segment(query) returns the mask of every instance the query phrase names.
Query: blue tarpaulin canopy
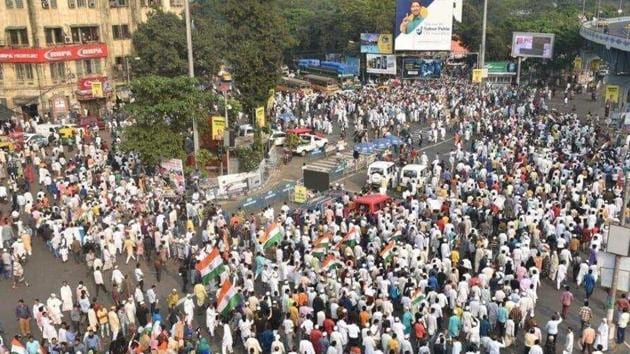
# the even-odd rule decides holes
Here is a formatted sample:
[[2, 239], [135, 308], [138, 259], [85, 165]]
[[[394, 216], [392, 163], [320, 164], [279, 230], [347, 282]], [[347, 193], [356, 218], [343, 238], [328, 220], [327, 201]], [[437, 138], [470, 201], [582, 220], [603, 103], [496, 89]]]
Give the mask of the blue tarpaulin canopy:
[[361, 154], [371, 154], [374, 152], [375, 148], [373, 144], [368, 142], [366, 143], [361, 143], [354, 145], [354, 151], [356, 151]]

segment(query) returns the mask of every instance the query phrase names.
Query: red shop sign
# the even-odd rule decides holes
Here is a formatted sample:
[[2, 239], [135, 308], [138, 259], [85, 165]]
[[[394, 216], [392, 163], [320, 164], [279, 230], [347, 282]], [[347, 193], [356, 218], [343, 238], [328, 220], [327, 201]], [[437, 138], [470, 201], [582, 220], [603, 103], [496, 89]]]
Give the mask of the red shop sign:
[[42, 63], [58, 61], [71, 61], [76, 60], [108, 57], [108, 48], [106, 44], [100, 43], [95, 44], [77, 45], [73, 45], [44, 48], [6, 48], [0, 49], [0, 63]]

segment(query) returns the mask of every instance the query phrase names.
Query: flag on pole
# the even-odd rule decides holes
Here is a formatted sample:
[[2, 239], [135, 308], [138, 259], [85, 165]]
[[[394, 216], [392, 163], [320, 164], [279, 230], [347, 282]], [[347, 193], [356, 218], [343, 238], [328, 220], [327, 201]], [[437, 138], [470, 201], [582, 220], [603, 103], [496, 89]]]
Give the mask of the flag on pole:
[[418, 306], [425, 297], [423, 292], [419, 289], [417, 289], [412, 296], [412, 297], [411, 301], [413, 306]]
[[11, 349], [10, 353], [13, 354], [26, 354], [27, 352], [25, 347], [24, 346], [18, 339], [14, 338], [13, 339], [11, 343]]
[[313, 255], [321, 259], [322, 257], [326, 255], [327, 252], [329, 247], [330, 237], [326, 234], [324, 234], [313, 242]]
[[357, 229], [356, 227], [353, 227], [344, 237], [340, 243], [338, 244], [338, 248], [340, 248], [344, 245], [348, 247], [354, 247], [357, 243], [357, 238], [358, 234]]
[[219, 252], [217, 248], [213, 248], [211, 252], [201, 261], [195, 265], [196, 270], [200, 272], [203, 284], [208, 284], [213, 279], [220, 276], [225, 270], [225, 266]]
[[226, 279], [221, 286], [217, 296], [217, 308], [218, 312], [225, 316], [226, 316], [240, 304], [241, 298], [229, 279]]
[[268, 227], [266, 231], [262, 237], [260, 237], [259, 242], [265, 250], [274, 246], [275, 245], [280, 243], [282, 239], [282, 231], [280, 225], [274, 223]]
[[389, 242], [382, 250], [380, 254], [381, 257], [387, 262], [388, 262], [392, 259], [394, 254], [393, 250], [395, 246], [395, 242]]
[[342, 267], [343, 267], [343, 263], [334, 256], [333, 255], [329, 255], [324, 261], [322, 264], [322, 268], [326, 271], [331, 271], [337, 268]]

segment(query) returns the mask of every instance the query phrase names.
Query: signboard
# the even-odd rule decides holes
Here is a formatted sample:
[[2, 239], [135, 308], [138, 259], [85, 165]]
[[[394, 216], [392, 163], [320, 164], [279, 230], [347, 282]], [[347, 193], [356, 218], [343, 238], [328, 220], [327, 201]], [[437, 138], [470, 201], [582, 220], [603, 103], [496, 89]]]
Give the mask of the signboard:
[[255, 111], [256, 121], [257, 126], [260, 128], [264, 127], [265, 125], [265, 112], [264, 107], [257, 107]]
[[101, 81], [93, 81], [91, 85], [92, 96], [95, 97], [100, 98], [104, 97], [103, 90], [103, 86]]
[[360, 37], [361, 45], [361, 53], [384, 54], [391, 54], [393, 47], [393, 35], [389, 34], [365, 33], [361, 33]]
[[[112, 92], [112, 88], [107, 76], [98, 76], [100, 77], [83, 78], [78, 80], [78, 88], [76, 92], [77, 96], [77, 99], [83, 100], [87, 100], [95, 98], [104, 97]], [[93, 89], [93, 85], [97, 85], [95, 89]], [[100, 95], [95, 95], [95, 93]]]
[[483, 70], [481, 69], [473, 69], [472, 78], [472, 82], [476, 83], [480, 83], [482, 82], [483, 74]]
[[[615, 255], [611, 253], [601, 251], [597, 253], [597, 264], [600, 270], [600, 284], [602, 287], [609, 288], [612, 286], [615, 263]], [[617, 265], [620, 269], [617, 286], [617, 290], [624, 292], [628, 292], [630, 289], [630, 257], [620, 257], [620, 261]]]
[[451, 51], [452, 30], [454, 7], [453, 0], [397, 0], [395, 30], [395, 51], [419, 51], [423, 50], [428, 51]]
[[212, 116], [211, 119], [211, 134], [212, 140], [223, 140], [225, 128], [225, 118], [221, 116]]
[[547, 59], [551, 59], [553, 54], [553, 47], [555, 34], [523, 32], [514, 32], [512, 42], [512, 57], [531, 57]]
[[628, 257], [630, 254], [630, 228], [612, 224], [610, 224], [609, 234], [607, 240], [607, 246], [606, 251], [613, 254]]
[[108, 48], [106, 44], [100, 43], [95, 44], [77, 45], [72, 45], [59, 47], [45, 48], [0, 48], [0, 63], [40, 63], [64, 61], [71, 61], [84, 59], [101, 58], [106, 58], [108, 55]]
[[605, 95], [605, 102], [607, 102], [618, 103], [619, 99], [619, 86], [615, 85], [608, 85], [606, 86]]
[[[515, 74], [517, 70], [517, 64], [507, 61], [496, 61], [494, 62], [487, 62], [484, 69], [490, 74], [504, 74], [511, 73]], [[487, 73], [486, 76], [487, 78]]]
[[385, 74], [396, 75], [396, 55], [384, 55], [370, 54], [366, 54], [366, 72], [369, 73], [381, 74]]
[[425, 59], [412, 57], [402, 58], [403, 72], [403, 78], [439, 78], [441, 75], [442, 61], [437, 59]]
[[583, 63], [582, 59], [580, 57], [576, 57], [574, 60], [574, 71], [578, 72], [582, 71], [582, 67]]
[[181, 159], [168, 159], [170, 160], [163, 161], [160, 165], [160, 173], [168, 175], [170, 182], [181, 195], [185, 192], [185, 180], [183, 167], [183, 163]]
[[306, 187], [300, 185], [296, 185], [294, 189], [294, 199], [296, 203], [305, 203], [308, 198], [308, 193]]

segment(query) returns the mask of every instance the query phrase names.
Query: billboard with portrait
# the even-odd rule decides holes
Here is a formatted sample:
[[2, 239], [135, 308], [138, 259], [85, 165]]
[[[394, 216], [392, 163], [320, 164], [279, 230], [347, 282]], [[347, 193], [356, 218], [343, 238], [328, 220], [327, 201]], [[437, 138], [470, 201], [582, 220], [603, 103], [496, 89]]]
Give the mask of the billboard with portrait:
[[451, 42], [453, 22], [453, 0], [397, 0], [395, 31], [395, 39], [394, 43], [396, 51], [451, 51]]
[[438, 78], [441, 76], [441, 72], [443, 64], [442, 60], [436, 59], [425, 59], [412, 57], [408, 57], [402, 59], [403, 72], [402, 73], [403, 78], [413, 79], [422, 78]]
[[361, 33], [360, 37], [361, 45], [361, 53], [382, 54], [391, 54], [393, 46], [393, 36], [390, 34], [366, 33]]
[[367, 73], [381, 74], [385, 74], [396, 75], [396, 55], [384, 55], [370, 54], [366, 54], [366, 69]]
[[530, 57], [547, 59], [551, 59], [553, 54], [553, 49], [555, 34], [523, 32], [513, 32], [512, 49], [512, 57]]

